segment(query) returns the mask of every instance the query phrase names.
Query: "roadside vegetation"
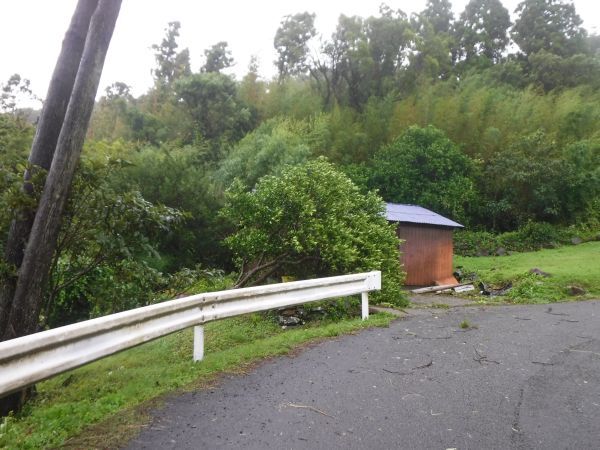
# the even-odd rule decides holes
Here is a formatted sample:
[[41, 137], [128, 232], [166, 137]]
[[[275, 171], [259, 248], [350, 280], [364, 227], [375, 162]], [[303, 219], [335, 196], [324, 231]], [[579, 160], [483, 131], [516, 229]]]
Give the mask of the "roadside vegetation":
[[456, 256], [454, 261], [455, 267], [460, 267], [464, 274], [477, 274], [476, 286], [479, 281], [499, 289], [513, 285], [504, 295], [496, 297], [480, 297], [482, 301], [490, 302], [531, 303], [547, 303], [573, 299], [600, 298], [600, 273], [597, 262], [600, 258], [600, 242], [589, 242], [576, 245], [567, 245], [554, 249], [543, 249], [538, 251], [499, 256], [475, 257], [466, 257]]

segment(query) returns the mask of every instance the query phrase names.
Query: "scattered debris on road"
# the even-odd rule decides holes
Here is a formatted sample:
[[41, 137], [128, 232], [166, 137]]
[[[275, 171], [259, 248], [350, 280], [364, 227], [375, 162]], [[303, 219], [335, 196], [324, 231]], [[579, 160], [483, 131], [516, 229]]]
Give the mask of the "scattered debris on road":
[[500, 362], [493, 360], [489, 359], [487, 355], [484, 355], [479, 352], [476, 347], [473, 347], [475, 352], [476, 356], [473, 357], [474, 360], [481, 364], [486, 363], [490, 363], [501, 364]]
[[554, 312], [552, 311], [552, 307], [548, 307], [548, 308], [545, 312], [548, 314], [560, 316], [567, 316], [570, 315], [565, 313], [559, 312]]
[[320, 414], [331, 418], [335, 418], [335, 417], [321, 410], [316, 408], [309, 405], [298, 404], [289, 402], [283, 406], [286, 406], [296, 408], [307, 409], [316, 412]]
[[[429, 362], [425, 364], [411, 368], [410, 370], [413, 371], [427, 368], [432, 366], [433, 364], [433, 360], [430, 356], [429, 358]], [[384, 368], [382, 369], [384, 372], [402, 375], [408, 375], [412, 373], [413, 372], [406, 372], [389, 370], [389, 369]]]

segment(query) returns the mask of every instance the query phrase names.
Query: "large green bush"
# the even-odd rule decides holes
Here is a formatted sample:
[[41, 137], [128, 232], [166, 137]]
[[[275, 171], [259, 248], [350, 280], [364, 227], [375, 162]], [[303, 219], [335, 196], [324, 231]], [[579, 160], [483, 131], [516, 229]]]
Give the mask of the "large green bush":
[[289, 275], [301, 278], [335, 275], [381, 269], [383, 276], [383, 289], [378, 299], [395, 304], [405, 304], [405, 298], [401, 292], [403, 278], [398, 259], [398, 241], [394, 229], [383, 216], [383, 201], [373, 193], [362, 195], [352, 181], [322, 158], [305, 164], [284, 169], [280, 176], [267, 176], [260, 180], [253, 191], [248, 192], [237, 182], [229, 191], [222, 215], [234, 225], [236, 231], [224, 241], [234, 254], [240, 275], [237, 285], [242, 286], [264, 283], [270, 277]]
[[457, 145], [447, 138], [443, 132], [431, 126], [424, 128], [414, 126], [409, 128], [391, 144], [384, 147], [376, 153], [372, 163], [372, 171], [370, 187], [378, 189], [383, 198], [387, 201], [420, 205], [452, 218], [458, 221], [467, 223], [470, 216], [469, 211], [477, 196], [472, 176], [474, 165], [470, 158], [463, 154]]
[[282, 118], [276, 118], [266, 121], [236, 144], [228, 156], [222, 162], [216, 177], [218, 182], [228, 186], [235, 178], [239, 178], [245, 185], [252, 186], [263, 176], [270, 174], [278, 174], [285, 165], [299, 164], [306, 161], [311, 155], [311, 149], [309, 145], [309, 138], [310, 130], [306, 121]]

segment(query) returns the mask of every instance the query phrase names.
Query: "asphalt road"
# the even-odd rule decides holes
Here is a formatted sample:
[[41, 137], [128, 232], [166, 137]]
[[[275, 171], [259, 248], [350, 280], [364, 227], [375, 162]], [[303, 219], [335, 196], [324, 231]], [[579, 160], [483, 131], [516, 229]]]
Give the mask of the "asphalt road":
[[[267, 361], [249, 375], [224, 378], [218, 388], [170, 398], [164, 408], [155, 412], [154, 420], [128, 447], [132, 449], [209, 449], [232, 448], [257, 449], [507, 449], [600, 449], [600, 301], [547, 305], [430, 310], [395, 322], [387, 329], [373, 329], [316, 345], [293, 357], [283, 357]], [[476, 328], [461, 330], [458, 325], [465, 319]]]

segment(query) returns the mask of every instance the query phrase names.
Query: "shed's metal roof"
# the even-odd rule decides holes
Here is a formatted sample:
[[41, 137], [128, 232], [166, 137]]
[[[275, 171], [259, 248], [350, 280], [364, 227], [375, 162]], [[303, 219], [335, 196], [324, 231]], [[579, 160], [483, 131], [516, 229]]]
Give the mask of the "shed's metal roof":
[[386, 203], [386, 218], [388, 221], [399, 222], [406, 222], [432, 225], [456, 228], [464, 228], [464, 226], [440, 215], [434, 212], [419, 206], [402, 204]]

